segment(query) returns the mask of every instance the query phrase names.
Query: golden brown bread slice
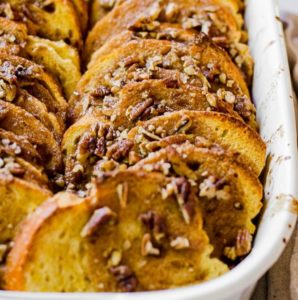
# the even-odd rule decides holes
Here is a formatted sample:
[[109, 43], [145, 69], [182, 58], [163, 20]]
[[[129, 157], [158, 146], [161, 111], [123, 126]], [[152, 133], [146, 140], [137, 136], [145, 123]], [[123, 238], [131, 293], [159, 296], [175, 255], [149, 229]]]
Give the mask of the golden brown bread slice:
[[81, 76], [80, 67], [80, 59], [77, 50], [68, 45], [62, 41], [52, 41], [33, 36], [29, 36], [25, 46], [26, 56], [30, 59], [41, 65], [45, 66], [46, 69], [58, 79], [60, 83], [63, 88], [64, 93], [67, 99], [69, 99], [73, 92]]
[[[255, 232], [255, 225], [251, 222], [258, 214], [262, 206], [263, 189], [261, 184], [257, 178], [248, 170], [239, 164], [231, 158], [220, 152], [203, 148], [199, 148], [187, 143], [178, 146], [176, 145], [170, 146], [155, 153], [144, 159], [131, 168], [133, 170], [158, 171], [170, 177], [175, 176], [190, 180], [184, 187], [186, 200], [191, 185], [195, 185], [198, 189], [197, 193], [200, 197], [200, 204], [203, 210], [204, 228], [207, 233], [211, 243], [214, 247], [214, 253], [215, 257], [226, 258], [234, 260], [238, 257], [246, 255], [251, 249], [252, 234]], [[169, 185], [164, 192], [165, 198], [175, 192], [175, 187]]]
[[[180, 83], [175, 80], [146, 80], [139, 82], [130, 83], [125, 86], [119, 91], [118, 95], [112, 98], [108, 97], [104, 98], [101, 108], [101, 111], [104, 115], [109, 116], [115, 126], [118, 127], [130, 128], [135, 125], [137, 121], [141, 121], [148, 120], [156, 116], [175, 111], [183, 110], [216, 111], [226, 113], [236, 118], [242, 119], [233, 109], [233, 105], [221, 99], [217, 99], [216, 103], [209, 103], [208, 99], [201, 89], [191, 85]], [[96, 106], [100, 107], [98, 102]]]
[[134, 291], [172, 288], [204, 281], [220, 275], [228, 270], [227, 266], [215, 258], [209, 258], [212, 250], [206, 234], [202, 228], [202, 218], [193, 189], [187, 207], [192, 210], [192, 216], [188, 224], [184, 222], [175, 194], [163, 201], [161, 191], [171, 181], [160, 174], [127, 171], [104, 177], [98, 182], [92, 198], [82, 199], [66, 193], [59, 194], [44, 204], [31, 216], [23, 224], [8, 258], [7, 271], [5, 275], [6, 289], [12, 290], [65, 292], [84, 291]]
[[[102, 55], [107, 54], [131, 40], [135, 39], [136, 37], [144, 39], [151, 39], [175, 41], [183, 43], [194, 44], [201, 43], [201, 39], [206, 39], [204, 33], [199, 33], [194, 29], [184, 29], [181, 24], [163, 23], [151, 24], [149, 25], [140, 23], [133, 26], [129, 31], [125, 31], [111, 39], [100, 48], [92, 54], [91, 60], [89, 64], [92, 66], [93, 62], [96, 61], [97, 57]], [[252, 80], [253, 70], [253, 60], [249, 52], [249, 47], [245, 44], [239, 43], [232, 47], [234, 48], [229, 53], [234, 62], [241, 70], [248, 84], [250, 84]]]
[[47, 1], [43, 0], [39, 1], [29, 0], [0, 0], [0, 12], [1, 16], [11, 20], [23, 23], [27, 26], [30, 34], [35, 35], [57, 41], [63, 40], [74, 47], [81, 48], [82, 46], [82, 37], [79, 18], [73, 2], [69, 0], [55, 0]]
[[12, 132], [0, 128], [0, 145], [4, 147], [7, 151], [15, 151], [19, 156], [25, 160], [30, 162], [34, 165], [36, 165], [40, 166], [42, 161], [40, 155], [36, 149], [28, 140], [21, 136], [17, 135]]
[[65, 126], [64, 122], [66, 116], [67, 104], [64, 98], [63, 98], [61, 90], [59, 86], [51, 76], [44, 71], [43, 67], [23, 58], [10, 55], [4, 52], [0, 52], [0, 71], [3, 84], [2, 91], [3, 89], [3, 97], [13, 100], [15, 92], [19, 88], [25, 89], [27, 91], [33, 96], [45, 104], [49, 112], [54, 113], [61, 127], [61, 131], [63, 131]]
[[182, 110], [183, 111], [169, 113], [163, 116], [156, 117], [145, 122], [141, 122], [127, 134], [127, 138], [134, 140], [134, 150], [140, 155], [142, 154], [146, 156], [151, 152], [162, 146], [162, 142], [164, 138], [182, 134], [187, 136], [191, 139], [199, 138], [198, 142], [216, 145], [222, 148], [228, 153], [236, 155], [238, 161], [244, 165], [255, 174], [259, 176], [265, 165], [266, 155], [266, 146], [259, 135], [244, 123], [225, 114], [213, 112], [201, 112]]
[[95, 151], [99, 156], [104, 151], [106, 151], [106, 143], [113, 143], [117, 137], [116, 128], [102, 115], [89, 115], [84, 117], [83, 117], [69, 128], [65, 133], [62, 142], [62, 149], [65, 168], [65, 181], [69, 189], [74, 190], [85, 190], [93, 172], [94, 165], [99, 158], [91, 154]]
[[[16, 95], [14, 99], [4, 97], [2, 100], [7, 101], [13, 104], [22, 108], [34, 116], [38, 120], [51, 132], [52, 132], [56, 140], [60, 142], [62, 138], [64, 130], [64, 127], [61, 126], [55, 114], [51, 112], [49, 112], [45, 104], [36, 98], [29, 94], [26, 90], [18, 89]], [[8, 85], [2, 84], [2, 88], [3, 87]]]
[[38, 174], [38, 170], [34, 170], [34, 167], [21, 159], [10, 157], [1, 152], [0, 159], [1, 166], [0, 169], [0, 211], [1, 215], [0, 230], [0, 242], [1, 244], [10, 242], [14, 236], [17, 227], [20, 222], [39, 205], [48, 198], [51, 197], [51, 193], [48, 189], [46, 179], [43, 177], [44, 183]]
[[10, 53], [9, 54], [21, 56], [33, 61], [40, 65], [43, 65], [47, 71], [57, 78], [63, 88], [64, 93], [67, 98], [70, 97], [81, 75], [80, 72], [80, 58], [76, 49], [62, 41], [53, 41], [35, 36], [31, 36], [27, 34], [27, 29], [24, 24], [1, 18], [0, 19], [0, 29], [3, 33], [0, 38], [0, 47], [1, 51]]
[[20, 150], [16, 147], [14, 150], [10, 148], [0, 145], [0, 166], [1, 174], [5, 172], [17, 178], [25, 180], [29, 182], [34, 183], [42, 187], [49, 188], [49, 182], [48, 178], [41, 167], [34, 165], [20, 157], [18, 151]]
[[70, 118], [74, 121], [87, 112], [91, 106], [99, 106], [105, 96], [113, 96], [123, 88], [128, 83], [152, 79], [161, 79], [174, 80], [196, 86], [202, 89], [202, 94], [205, 94], [210, 103], [215, 107], [217, 99], [221, 99], [232, 105], [235, 111], [247, 122], [253, 127], [257, 127], [255, 119], [255, 109], [249, 98], [249, 93], [245, 82], [240, 71], [232, 62], [228, 55], [221, 49], [205, 38], [203, 38], [200, 43], [193, 45], [179, 43], [167, 41], [136, 39], [126, 44], [109, 54], [98, 58], [87, 72], [82, 77], [78, 84], [76, 92], [70, 101]]
[[27, 37], [27, 29], [26, 25], [7, 19], [0, 17], [0, 29], [2, 33], [0, 37], [0, 42], [1, 40], [0, 47], [1, 51], [6, 51], [11, 54], [13, 55], [17, 55], [22, 51], [23, 45]]
[[149, 24], [153, 22], [164, 22], [181, 24], [185, 28], [194, 28], [199, 31], [207, 34], [215, 41], [221, 45], [229, 45], [240, 42], [242, 36], [241, 27], [243, 23], [242, 17], [237, 13], [238, 9], [237, 5], [234, 1], [212, 0], [205, 1], [199, 0], [194, 1], [190, 0], [183, 1], [177, 0], [166, 0], [162, 1], [152, 0], [146, 0], [142, 1], [134, 0], [124, 1], [112, 10], [112, 12], [98, 22], [89, 33], [86, 41], [85, 54], [86, 62], [90, 59], [91, 55], [107, 41], [124, 30], [132, 27], [136, 24], [142, 23]]
[[224, 114], [212, 112], [200, 112], [183, 110], [179, 112], [173, 112], [142, 122], [137, 123], [136, 127], [128, 131], [129, 127], [118, 127], [112, 122], [99, 115], [88, 115], [82, 118], [66, 131], [62, 144], [64, 156], [66, 183], [72, 185], [74, 189], [85, 189], [85, 186], [95, 174], [131, 165], [153, 152], [172, 144], [180, 144], [188, 141], [197, 146], [220, 149], [228, 155], [234, 156], [236, 160], [244, 165], [258, 177], [264, 167], [266, 154], [266, 148], [264, 143], [256, 132], [239, 120]]
[[8, 102], [0, 100], [0, 128], [4, 129], [4, 130], [13, 132], [16, 135], [22, 137], [26, 139], [32, 144], [36, 147], [36, 149], [41, 157], [46, 170], [52, 173], [57, 172], [61, 170], [62, 164], [62, 156], [59, 144], [55, 139], [53, 134], [39, 121], [32, 115], [23, 109]]

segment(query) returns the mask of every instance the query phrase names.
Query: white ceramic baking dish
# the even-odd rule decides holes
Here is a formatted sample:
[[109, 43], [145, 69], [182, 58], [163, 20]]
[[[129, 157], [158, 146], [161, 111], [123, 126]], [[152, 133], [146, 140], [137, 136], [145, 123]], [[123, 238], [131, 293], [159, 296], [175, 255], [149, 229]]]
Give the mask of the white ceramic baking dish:
[[94, 294], [90, 293], [82, 294], [65, 294], [0, 292], [0, 299], [39, 300], [45, 299], [50, 300], [66, 299], [71, 300], [79, 299], [90, 300], [132, 300], [136, 299], [177, 300], [248, 300], [257, 282], [264, 273], [277, 261], [290, 237], [295, 225], [298, 205], [297, 201], [298, 189], [297, 174], [298, 170], [296, 132], [294, 106], [281, 23], [277, 17], [278, 11], [276, 2], [272, 0], [247, 0], [246, 21], [249, 33], [251, 51], [255, 61], [255, 71], [253, 89], [253, 96], [257, 109], [261, 135], [267, 143], [269, 156], [265, 179], [265, 208], [261, 218], [253, 249], [249, 256], [235, 268], [220, 278], [198, 285], [167, 291], [127, 294]]

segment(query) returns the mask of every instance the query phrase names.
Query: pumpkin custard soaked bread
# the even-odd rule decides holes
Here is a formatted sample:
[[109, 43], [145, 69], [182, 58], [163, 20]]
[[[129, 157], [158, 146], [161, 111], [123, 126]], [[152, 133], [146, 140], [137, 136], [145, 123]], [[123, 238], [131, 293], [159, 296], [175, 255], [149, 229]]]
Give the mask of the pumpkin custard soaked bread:
[[18, 291], [67, 292], [134, 292], [167, 289], [200, 283], [222, 275], [239, 263], [251, 252], [256, 226], [255, 219], [261, 211], [263, 190], [259, 177], [265, 165], [266, 147], [259, 134], [255, 108], [249, 93], [254, 66], [247, 45], [247, 34], [243, 27], [243, 2], [236, 0], [112, 0], [53, 0], [0, 0], [0, 210], [2, 217], [0, 224], [0, 247], [1, 289]]

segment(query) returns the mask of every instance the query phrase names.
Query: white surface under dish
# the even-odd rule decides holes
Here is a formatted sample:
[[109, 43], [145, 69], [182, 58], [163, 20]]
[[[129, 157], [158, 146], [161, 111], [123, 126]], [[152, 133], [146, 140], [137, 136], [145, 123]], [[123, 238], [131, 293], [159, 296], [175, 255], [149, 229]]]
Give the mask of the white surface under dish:
[[74, 300], [78, 299], [82, 300], [132, 300], [136, 299], [149, 300], [248, 300], [256, 283], [263, 274], [277, 261], [290, 237], [295, 225], [298, 205], [297, 200], [298, 192], [297, 171], [298, 173], [296, 130], [295, 123], [294, 106], [281, 23], [277, 17], [277, 3], [273, 0], [247, 0], [246, 23], [249, 31], [251, 52], [255, 60], [255, 69], [253, 89], [253, 96], [257, 109], [257, 115], [260, 126], [260, 132], [267, 144], [268, 150], [268, 165], [265, 177], [265, 208], [260, 220], [252, 252], [235, 268], [221, 277], [205, 283], [188, 287], [164, 291], [126, 294], [106, 293], [62, 294], [40, 293], [0, 292], [0, 299], [37, 300], [56, 300], [61, 299]]

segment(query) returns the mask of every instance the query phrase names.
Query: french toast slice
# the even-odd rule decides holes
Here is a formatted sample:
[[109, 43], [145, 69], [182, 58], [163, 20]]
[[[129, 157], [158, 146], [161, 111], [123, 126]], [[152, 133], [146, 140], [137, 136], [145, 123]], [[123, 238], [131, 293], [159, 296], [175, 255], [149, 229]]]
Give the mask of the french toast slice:
[[29, 94], [26, 90], [18, 89], [16, 95], [14, 99], [8, 98], [10, 99], [3, 98], [2, 100], [6, 101], [22, 108], [34, 116], [38, 120], [51, 132], [52, 132], [56, 140], [60, 142], [62, 138], [64, 130], [64, 127], [62, 128], [55, 114], [49, 112], [45, 104], [36, 98]]
[[85, 60], [88, 61], [93, 53], [102, 46], [105, 42], [126, 29], [128, 29], [139, 23], [151, 24], [153, 22], [159, 22], [176, 23], [181, 24], [185, 29], [194, 28], [209, 35], [213, 40], [222, 46], [229, 48], [229, 45], [240, 42], [242, 35], [241, 28], [243, 23], [242, 16], [236, 12], [237, 5], [232, 8], [231, 3], [236, 1], [208, 0], [209, 1], [195, 0], [197, 1], [189, 0], [185, 1], [175, 0], [167, 0], [163, 1], [149, 0], [140, 1], [136, 0], [124, 1], [116, 7], [105, 17], [98, 22], [96, 24], [89, 33], [87, 38], [85, 50]]
[[107, 120], [103, 115], [86, 115], [68, 129], [65, 134], [62, 145], [64, 156], [66, 183], [71, 184], [79, 190], [84, 190], [92, 177], [96, 174], [132, 165], [153, 152], [172, 144], [180, 144], [188, 141], [196, 146], [219, 149], [220, 151], [232, 156], [257, 176], [259, 176], [265, 164], [266, 152], [266, 146], [257, 133], [241, 121], [222, 113], [183, 110], [178, 112], [170, 112], [143, 122], [136, 123], [135, 127], [129, 130], [129, 126], [115, 126], [114, 122]]
[[113, 101], [103, 101], [101, 111], [104, 115], [109, 116], [115, 126], [118, 127], [130, 128], [135, 125], [137, 121], [143, 121], [151, 119], [151, 118], [175, 111], [185, 110], [204, 111], [216, 111], [228, 114], [236, 118], [242, 119], [233, 109], [232, 105], [221, 99], [217, 99], [216, 103], [209, 103], [208, 99], [201, 89], [191, 85], [180, 83], [175, 80], [146, 80], [139, 82], [129, 83], [120, 90], [118, 94], [118, 98], [114, 96]]
[[19, 157], [20, 157], [36, 166], [41, 166], [42, 164], [41, 162], [42, 160], [40, 155], [36, 149], [33, 144], [31, 144], [28, 140], [21, 136], [17, 135], [12, 132], [0, 128], [0, 145], [4, 147], [7, 151], [13, 151], [17, 153]]
[[60, 87], [51, 76], [44, 71], [43, 67], [28, 60], [20, 57], [10, 55], [4, 52], [0, 52], [0, 69], [1, 77], [4, 82], [4, 88], [13, 89], [12, 92], [18, 88], [24, 89], [36, 98], [45, 104], [49, 112], [53, 112], [56, 116], [63, 131], [65, 126], [64, 122], [66, 117], [67, 103], [63, 97]]
[[0, 47], [1, 51], [6, 52], [7, 52], [12, 55], [19, 55], [23, 49], [24, 42], [25, 42], [28, 34], [26, 25], [1, 17], [0, 18], [0, 29], [2, 33], [0, 37], [0, 42], [1, 40]]
[[[140, 24], [135, 25], [129, 30], [124, 31], [107, 42], [100, 48], [93, 53], [89, 65], [92, 65], [97, 59], [97, 57], [107, 54], [126, 43], [136, 38], [164, 40], [190, 44], [199, 44], [206, 38], [204, 33], [199, 33], [194, 29], [184, 29], [181, 24], [163, 23], [157, 23], [156, 25]], [[238, 43], [234, 47], [229, 54], [233, 61], [240, 69], [248, 84], [252, 83], [253, 67], [254, 63], [249, 51], [249, 48], [246, 44]]]
[[[81, 75], [80, 70], [80, 60], [77, 49], [76, 49], [62, 41], [53, 41], [35, 36], [28, 35], [26, 26], [24, 24], [2, 18], [0, 18], [0, 30], [4, 32], [0, 38], [0, 48], [2, 52], [7, 52], [12, 55], [20, 56], [28, 59], [36, 63], [45, 67], [47, 72], [54, 76], [60, 83], [66, 98], [70, 97]], [[72, 73], [72, 77], [68, 75]]]
[[[251, 249], [252, 235], [255, 231], [255, 226], [252, 221], [258, 214], [262, 206], [263, 191], [262, 186], [257, 177], [230, 157], [227, 156], [221, 152], [204, 148], [199, 148], [188, 143], [181, 145], [173, 145], [163, 149], [153, 154], [139, 162], [130, 169], [135, 170], [143, 170], [149, 172], [154, 172], [158, 171], [170, 177], [175, 176], [184, 178], [190, 180], [184, 187], [184, 191], [188, 191], [190, 185], [194, 185], [198, 187], [198, 194], [200, 197], [200, 204], [203, 211], [204, 227], [207, 233], [211, 243], [214, 247], [213, 255], [222, 259], [234, 260], [238, 257], [247, 255]], [[165, 198], [176, 190], [172, 186], [168, 186], [164, 193]]]
[[228, 270], [227, 266], [215, 258], [209, 258], [212, 250], [206, 234], [202, 228], [202, 218], [194, 191], [190, 191], [188, 206], [192, 213], [189, 223], [184, 222], [176, 197], [172, 195], [166, 200], [162, 199], [161, 191], [171, 181], [160, 174], [125, 171], [99, 178], [91, 198], [80, 199], [71, 194], [64, 193], [56, 195], [53, 199], [45, 203], [23, 223], [20, 231], [15, 239], [13, 248], [9, 255], [5, 277], [6, 289], [10, 290], [63, 292], [92, 291], [126, 292], [172, 288], [204, 281], [222, 274]]
[[28, 36], [25, 47], [26, 57], [31, 60], [32, 60], [38, 64], [42, 65], [52, 74], [58, 79], [63, 89], [64, 94], [67, 100], [69, 99], [75, 89], [76, 85], [79, 80], [81, 76], [80, 67], [80, 59], [78, 53], [76, 49], [68, 45], [62, 41], [52, 41], [33, 36]]
[[0, 5], [0, 13], [2, 17], [19, 22], [23, 23], [27, 26], [29, 34], [35, 35], [57, 41], [62, 40], [75, 47], [81, 49], [82, 45], [82, 35], [79, 18], [73, 2], [69, 0], [55, 0], [47, 1], [43, 0], [39, 1], [29, 0], [1, 0]]
[[9, 177], [8, 179], [2, 177], [1, 175], [0, 182], [0, 210], [3, 215], [0, 225], [0, 244], [8, 244], [14, 237], [17, 229], [20, 223], [26, 216], [32, 212], [43, 202], [52, 196], [51, 192], [33, 183], [16, 178]]
[[[157, 149], [161, 147], [165, 138], [174, 137], [173, 143], [175, 143], [175, 135], [185, 135], [196, 144], [217, 145], [227, 153], [234, 154], [237, 160], [248, 168], [258, 177], [265, 166], [266, 154], [266, 146], [258, 133], [253, 130], [241, 121], [222, 113], [181, 110], [182, 111], [168, 113], [162, 116], [156, 117], [144, 122], [139, 122], [136, 127], [128, 132], [127, 138], [134, 141], [134, 147], [132, 151], [135, 151], [138, 156], [146, 156]], [[166, 143], [172, 143], [169, 138]]]
[[42, 168], [32, 164], [19, 156], [17, 146], [14, 150], [10, 149], [7, 149], [7, 147], [0, 145], [0, 158], [1, 172], [3, 173], [4, 171], [9, 173], [13, 176], [27, 181], [39, 185], [40, 187], [49, 188], [49, 181], [47, 176]]
[[[98, 159], [102, 159], [105, 154], [106, 148], [106, 143], [111, 144], [114, 142], [117, 137], [117, 130], [103, 114], [93, 115], [87, 115], [83, 117], [69, 128], [65, 133], [62, 142], [62, 150], [65, 169], [65, 181], [69, 190], [79, 190], [83, 191], [86, 190], [86, 186], [89, 182], [93, 173], [93, 169], [95, 164]], [[99, 157], [93, 155], [94, 150]]]
[[41, 157], [46, 170], [51, 173], [54, 173], [60, 171], [62, 166], [62, 157], [61, 150], [59, 144], [52, 133], [39, 121], [32, 115], [23, 109], [8, 102], [0, 100], [0, 128], [12, 132], [16, 135], [26, 139], [33, 145], [37, 148], [36, 149]]
[[[109, 54], [98, 58], [91, 68], [83, 75], [76, 88], [76, 92], [70, 100], [70, 117], [72, 121], [76, 120], [90, 109], [102, 101], [105, 96], [112, 96], [123, 88], [128, 83], [152, 79], [167, 79], [174, 80], [195, 86], [202, 89], [202, 93], [205, 94], [210, 103], [216, 106], [216, 102], [218, 98], [225, 101], [233, 106], [234, 110], [249, 124], [255, 128], [257, 127], [255, 119], [255, 109], [249, 97], [247, 86], [241, 72], [233, 63], [227, 54], [221, 49], [204, 38], [200, 43], [193, 45], [167, 41], [135, 39], [119, 48]], [[224, 77], [225, 80], [219, 79]]]

